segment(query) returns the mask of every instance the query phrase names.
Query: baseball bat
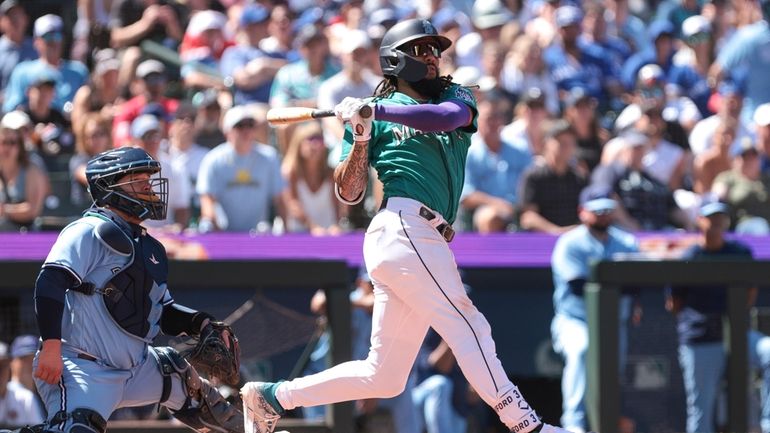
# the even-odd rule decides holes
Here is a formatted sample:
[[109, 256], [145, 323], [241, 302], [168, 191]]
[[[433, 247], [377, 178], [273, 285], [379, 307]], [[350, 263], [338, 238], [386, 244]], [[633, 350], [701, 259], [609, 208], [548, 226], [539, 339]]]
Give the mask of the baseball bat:
[[[334, 110], [327, 110], [302, 107], [283, 107], [281, 108], [273, 108], [267, 111], [267, 120], [269, 124], [274, 126], [279, 125], [283, 125], [315, 119], [326, 117], [335, 117]], [[362, 117], [368, 117], [372, 115], [372, 108], [368, 105], [364, 105], [359, 111]]]

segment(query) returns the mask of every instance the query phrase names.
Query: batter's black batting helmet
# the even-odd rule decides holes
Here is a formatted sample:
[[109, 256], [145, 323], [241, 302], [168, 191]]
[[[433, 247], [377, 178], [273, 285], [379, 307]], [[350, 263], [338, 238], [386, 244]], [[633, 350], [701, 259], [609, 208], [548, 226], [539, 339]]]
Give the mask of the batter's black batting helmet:
[[160, 173], [161, 169], [160, 162], [155, 159], [143, 149], [131, 147], [125, 147], [106, 151], [95, 156], [86, 165], [86, 176], [89, 186], [88, 190], [97, 206], [108, 205], [143, 220], [147, 219], [162, 220], [166, 218], [168, 198], [168, 179], [161, 177], [150, 178], [150, 191], [140, 189], [132, 190], [132, 182], [119, 183], [120, 179], [129, 174], [136, 173]]
[[409, 42], [423, 38], [433, 39], [438, 45], [442, 52], [451, 46], [452, 42], [444, 36], [438, 34], [437, 29], [426, 19], [410, 19], [396, 24], [387, 31], [383, 37], [379, 51], [381, 68], [384, 75], [398, 77], [408, 81], [418, 81], [425, 78], [428, 70], [426, 65], [402, 50], [403, 46]]

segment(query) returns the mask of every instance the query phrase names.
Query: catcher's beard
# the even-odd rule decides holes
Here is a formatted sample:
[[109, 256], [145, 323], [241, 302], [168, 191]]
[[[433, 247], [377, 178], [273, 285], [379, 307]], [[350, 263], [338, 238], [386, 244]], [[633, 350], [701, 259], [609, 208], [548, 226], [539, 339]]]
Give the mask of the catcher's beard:
[[430, 79], [426, 78], [416, 81], [410, 81], [408, 82], [413, 89], [425, 97], [432, 99], [439, 97], [444, 88], [444, 82], [441, 77], [437, 74], [435, 78]]

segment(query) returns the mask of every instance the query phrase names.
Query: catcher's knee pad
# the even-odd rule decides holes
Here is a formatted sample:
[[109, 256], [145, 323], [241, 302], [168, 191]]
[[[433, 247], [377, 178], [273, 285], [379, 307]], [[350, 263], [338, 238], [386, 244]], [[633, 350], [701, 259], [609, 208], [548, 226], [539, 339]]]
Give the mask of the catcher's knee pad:
[[[187, 398], [180, 410], [171, 410], [172, 414], [179, 420], [195, 430], [200, 432], [219, 431], [238, 433], [244, 432], [243, 415], [235, 406], [226, 401], [224, 397], [207, 380], [200, 378], [194, 367], [175, 350], [169, 347], [153, 348], [159, 360], [161, 371], [164, 378], [164, 397], [167, 398], [170, 391], [170, 374], [176, 374], [181, 377]], [[167, 392], [165, 382], [169, 382]]]
[[[31, 427], [33, 432], [48, 433], [102, 433], [106, 432], [107, 422], [99, 413], [91, 409], [85, 408], [77, 408], [68, 413], [62, 411], [56, 412], [49, 422], [47, 429], [34, 430], [37, 426]], [[67, 425], [63, 430], [56, 428]], [[25, 433], [23, 430], [19, 433]]]
[[169, 397], [171, 390], [171, 375], [175, 374], [181, 378], [184, 389], [188, 399], [196, 396], [200, 388], [200, 377], [187, 360], [174, 349], [170, 347], [152, 347], [151, 349], [156, 356], [163, 379], [163, 388], [161, 398], [159, 403], [164, 403]]

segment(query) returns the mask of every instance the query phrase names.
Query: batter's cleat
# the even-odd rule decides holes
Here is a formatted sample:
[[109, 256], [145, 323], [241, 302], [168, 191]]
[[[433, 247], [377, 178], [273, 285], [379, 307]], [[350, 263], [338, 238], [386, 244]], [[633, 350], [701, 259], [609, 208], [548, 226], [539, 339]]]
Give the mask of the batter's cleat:
[[248, 382], [241, 389], [241, 396], [243, 400], [245, 433], [273, 433], [277, 423], [284, 411], [275, 397], [275, 389], [278, 384], [267, 382]]

